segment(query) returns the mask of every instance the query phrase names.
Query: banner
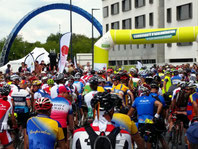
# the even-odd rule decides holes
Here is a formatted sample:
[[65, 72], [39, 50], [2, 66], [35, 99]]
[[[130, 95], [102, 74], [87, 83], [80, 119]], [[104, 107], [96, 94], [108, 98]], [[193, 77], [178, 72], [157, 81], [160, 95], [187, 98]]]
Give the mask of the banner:
[[60, 57], [58, 66], [59, 70], [59, 73], [62, 73], [65, 67], [67, 58], [68, 56], [70, 42], [71, 34], [69, 31], [68, 33], [66, 33], [61, 37], [60, 42]]
[[27, 67], [30, 71], [31, 72], [35, 70], [34, 58], [32, 54], [33, 53], [29, 53], [27, 57], [25, 58], [24, 63], [27, 64]]

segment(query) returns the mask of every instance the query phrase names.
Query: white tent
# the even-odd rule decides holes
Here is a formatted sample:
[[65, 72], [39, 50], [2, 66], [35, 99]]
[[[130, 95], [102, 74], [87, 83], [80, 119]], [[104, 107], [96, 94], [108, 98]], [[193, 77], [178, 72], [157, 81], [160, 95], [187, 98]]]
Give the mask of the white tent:
[[49, 53], [43, 48], [37, 48], [37, 47], [27, 55], [24, 57], [20, 59], [16, 60], [10, 61], [5, 65], [1, 67], [0, 66], [0, 71], [2, 71], [4, 73], [7, 67], [7, 64], [10, 64], [11, 66], [12, 71], [14, 72], [18, 72], [18, 68], [20, 67], [22, 62], [25, 62], [28, 66], [29, 60], [28, 58], [31, 54], [33, 57], [34, 61], [38, 61], [40, 63], [43, 59], [45, 63], [46, 64], [50, 63], [49, 56], [48, 58]]

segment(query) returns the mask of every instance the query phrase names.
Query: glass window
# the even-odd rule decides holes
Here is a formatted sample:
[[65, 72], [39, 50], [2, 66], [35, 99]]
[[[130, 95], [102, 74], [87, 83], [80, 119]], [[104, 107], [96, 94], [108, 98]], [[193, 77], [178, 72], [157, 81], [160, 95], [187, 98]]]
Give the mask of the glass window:
[[107, 6], [103, 8], [103, 17], [105, 18], [109, 16], [109, 9], [108, 8], [110, 7]]
[[111, 7], [111, 14], [114, 15], [118, 14], [119, 12], [119, 3], [114, 3], [116, 4], [112, 4]]
[[168, 8], [167, 11], [167, 22], [170, 23], [172, 22], [172, 12], [171, 8]]
[[154, 23], [152, 22], [154, 22], [153, 17], [154, 19], [153, 14], [154, 13], [149, 13], [149, 25], [152, 26], [153, 26]]
[[172, 47], [172, 43], [167, 43], [167, 47]]
[[126, 59], [124, 62], [124, 65], [128, 65], [128, 61]]
[[180, 5], [182, 6], [177, 6], [177, 19], [178, 21], [183, 20], [192, 19], [192, 3], [188, 3], [190, 4]]
[[109, 30], [109, 24], [106, 24], [106, 32], [110, 31]]
[[153, 4], [153, 0], [149, 0], [149, 3], [152, 4]]
[[125, 19], [127, 20], [123, 20], [122, 23], [122, 29], [131, 29], [131, 19]]
[[119, 21], [111, 23], [111, 29], [119, 29]]
[[145, 6], [145, 0], [135, 0], [135, 8], [137, 8]]
[[131, 10], [131, 0], [123, 0], [122, 3], [122, 10], [123, 12]]
[[177, 43], [177, 46], [192, 46], [194, 44], [191, 42], [185, 42], [181, 43]]
[[145, 22], [145, 15], [143, 15], [135, 17], [135, 28], [144, 28], [146, 23]]
[[115, 66], [116, 65], [116, 61], [109, 61], [109, 66]]

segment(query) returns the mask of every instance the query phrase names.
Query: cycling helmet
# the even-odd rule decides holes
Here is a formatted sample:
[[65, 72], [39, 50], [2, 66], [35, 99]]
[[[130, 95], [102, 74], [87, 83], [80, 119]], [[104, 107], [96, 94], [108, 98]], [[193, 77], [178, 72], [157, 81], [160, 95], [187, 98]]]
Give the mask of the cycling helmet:
[[42, 77], [41, 81], [42, 80], [47, 80], [48, 78], [49, 77], [46, 76]]
[[146, 78], [147, 75], [148, 77], [148, 70], [142, 70], [137, 74], [144, 78]]
[[141, 96], [145, 94], [145, 93], [149, 93], [150, 91], [149, 87], [144, 85], [140, 85], [142, 86], [139, 86], [138, 93], [139, 96]]
[[10, 85], [6, 84], [5, 83], [1, 89], [1, 95], [6, 96], [8, 96], [11, 90], [11, 89]]
[[98, 81], [99, 83], [103, 82], [107, 82], [106, 81], [104, 78], [100, 77], [98, 77]]
[[136, 68], [132, 67], [130, 70], [130, 72], [132, 72], [136, 74], [137, 72]]
[[90, 78], [89, 81], [90, 84], [96, 84], [97, 85], [99, 81], [97, 76], [94, 76]]
[[77, 72], [74, 77], [76, 79], [80, 79], [81, 77], [81, 73], [79, 72]]
[[42, 97], [38, 99], [35, 101], [35, 109], [36, 111], [45, 110], [50, 110], [52, 106], [52, 104], [49, 98]]
[[159, 89], [159, 87], [157, 83], [156, 82], [152, 82], [150, 85], [151, 88], [154, 88]]
[[120, 76], [120, 80], [128, 80], [130, 78], [128, 74], [124, 73], [123, 72]]
[[193, 83], [191, 82], [190, 81], [186, 87], [189, 87], [191, 89], [195, 89], [196, 91], [197, 86]]
[[56, 75], [54, 80], [56, 81], [59, 81], [64, 79], [64, 74], [63, 73], [59, 73], [57, 74]]
[[91, 105], [92, 107], [101, 111], [103, 111], [108, 112], [114, 108], [122, 106], [122, 100], [119, 96], [115, 94], [111, 94], [107, 92], [98, 92], [98, 93], [94, 95], [93, 99], [91, 101]]
[[116, 80], [120, 81], [120, 76], [119, 75], [115, 75], [112, 79], [112, 81], [118, 81]]
[[48, 85], [53, 85], [54, 84], [54, 80], [52, 79], [48, 79], [47, 82]]
[[183, 72], [183, 69], [182, 68], [178, 68], [178, 72], [181, 73]]
[[20, 77], [16, 74], [15, 74], [11, 76], [10, 79], [11, 81], [20, 80]]
[[43, 83], [39, 80], [34, 80], [36, 81], [33, 81], [32, 85], [37, 86], [41, 85]]

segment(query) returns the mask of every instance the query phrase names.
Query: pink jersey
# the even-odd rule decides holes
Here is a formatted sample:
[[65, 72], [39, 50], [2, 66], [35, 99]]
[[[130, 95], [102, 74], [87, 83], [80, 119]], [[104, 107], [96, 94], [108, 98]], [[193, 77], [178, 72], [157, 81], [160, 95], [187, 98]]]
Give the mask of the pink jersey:
[[72, 114], [73, 113], [72, 108], [71, 102], [68, 100], [62, 97], [59, 97], [59, 96], [51, 100], [53, 104], [52, 108], [51, 115], [50, 117], [55, 120], [56, 120], [61, 124], [62, 128], [66, 128], [67, 126], [67, 118], [68, 114]]

